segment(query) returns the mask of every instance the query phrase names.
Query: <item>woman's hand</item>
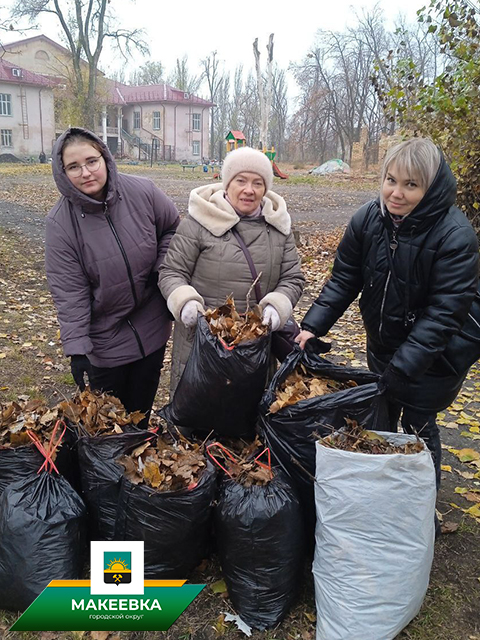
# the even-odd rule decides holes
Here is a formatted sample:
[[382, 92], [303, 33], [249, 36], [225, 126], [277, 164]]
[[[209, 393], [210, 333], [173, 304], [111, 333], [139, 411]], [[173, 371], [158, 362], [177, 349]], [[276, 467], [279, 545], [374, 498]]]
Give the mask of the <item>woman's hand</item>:
[[271, 327], [271, 331], [277, 331], [280, 327], [281, 320], [279, 315], [275, 308], [271, 304], [267, 304], [263, 310], [262, 319], [262, 324], [266, 325]]
[[85, 383], [84, 374], [88, 375], [87, 376], [87, 382], [90, 383], [91, 382], [92, 372], [93, 374], [91, 363], [86, 355], [72, 355], [71, 358], [71, 372], [75, 382], [81, 391], [84, 391], [86, 386]]
[[205, 311], [201, 303], [195, 300], [188, 300], [183, 307], [181, 313], [181, 320], [186, 328], [192, 328], [196, 326], [198, 321], [198, 313], [204, 314]]
[[307, 341], [308, 340], [312, 338], [315, 338], [315, 334], [311, 332], [306, 330], [302, 330], [295, 339], [295, 342], [298, 343], [301, 349], [304, 349]]

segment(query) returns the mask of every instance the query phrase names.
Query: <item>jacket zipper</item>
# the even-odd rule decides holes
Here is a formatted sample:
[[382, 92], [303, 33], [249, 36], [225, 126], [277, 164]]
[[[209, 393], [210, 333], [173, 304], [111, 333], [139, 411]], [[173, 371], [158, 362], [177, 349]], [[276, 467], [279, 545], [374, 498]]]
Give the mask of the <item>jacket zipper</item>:
[[[383, 345], [382, 335], [383, 327], [383, 318], [384, 310], [386, 299], [387, 292], [391, 277], [391, 271], [389, 270], [383, 293], [381, 306], [380, 311], [379, 339]], [[392, 239], [390, 243], [390, 247], [392, 251], [392, 261], [395, 256], [395, 252], [398, 246], [398, 241], [396, 235], [396, 230], [393, 230]]]
[[[137, 307], [138, 301], [136, 293], [130, 265], [126, 253], [110, 217], [107, 212], [108, 206], [106, 202], [104, 204], [104, 214], [120, 249], [125, 263], [134, 301], [135, 308]], [[142, 357], [145, 358], [146, 356], [139, 334], [131, 321], [129, 319], [125, 320], [133, 332], [137, 342]]]

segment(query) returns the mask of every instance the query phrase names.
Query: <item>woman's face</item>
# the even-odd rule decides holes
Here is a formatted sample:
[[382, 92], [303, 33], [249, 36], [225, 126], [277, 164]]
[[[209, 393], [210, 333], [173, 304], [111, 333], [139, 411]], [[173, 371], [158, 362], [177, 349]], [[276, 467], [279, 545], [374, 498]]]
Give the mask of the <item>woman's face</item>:
[[382, 186], [382, 195], [386, 207], [391, 214], [402, 216], [406, 216], [412, 212], [422, 199], [425, 194], [425, 190], [420, 186], [415, 176], [410, 176], [403, 171], [398, 170], [394, 162], [388, 168], [384, 182]]
[[107, 181], [108, 173], [105, 161], [101, 153], [89, 142], [76, 142], [65, 147], [63, 151], [62, 157], [65, 173], [74, 186], [87, 195], [97, 200], [101, 200], [103, 195], [103, 190]]
[[243, 214], [248, 215], [256, 211], [259, 206], [266, 191], [264, 180], [260, 175], [252, 172], [241, 172], [234, 177], [228, 186], [226, 193], [233, 207]]

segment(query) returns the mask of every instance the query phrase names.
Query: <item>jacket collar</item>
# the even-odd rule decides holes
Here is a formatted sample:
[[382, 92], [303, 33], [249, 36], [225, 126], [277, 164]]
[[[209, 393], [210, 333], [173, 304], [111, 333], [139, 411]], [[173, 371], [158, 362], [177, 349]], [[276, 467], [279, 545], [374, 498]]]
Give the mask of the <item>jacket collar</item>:
[[[110, 205], [117, 200], [118, 196], [117, 190], [118, 180], [118, 173], [116, 164], [106, 144], [97, 136], [88, 130], [78, 127], [72, 127], [64, 132], [58, 139], [55, 144], [52, 154], [52, 166], [53, 176], [58, 189], [62, 195], [66, 197], [73, 205], [81, 207], [82, 211], [89, 213], [94, 213], [101, 212], [104, 208], [104, 204]], [[66, 175], [63, 166], [61, 151], [66, 135], [80, 133], [100, 145], [107, 167], [108, 172], [107, 191], [104, 201], [100, 201], [93, 199], [76, 188]]]
[[[194, 189], [190, 194], [188, 209], [190, 216], [216, 237], [222, 236], [240, 221], [240, 217], [224, 197], [223, 184], [211, 184]], [[268, 191], [262, 200], [262, 214], [266, 222], [285, 235], [289, 235], [291, 228], [291, 219], [284, 199], [272, 191]]]

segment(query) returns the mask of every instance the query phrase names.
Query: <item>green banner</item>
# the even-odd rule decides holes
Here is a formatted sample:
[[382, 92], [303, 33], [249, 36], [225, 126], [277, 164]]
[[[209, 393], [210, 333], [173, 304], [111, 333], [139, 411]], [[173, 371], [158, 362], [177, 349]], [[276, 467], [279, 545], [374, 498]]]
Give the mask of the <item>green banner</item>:
[[163, 631], [168, 629], [201, 591], [206, 585], [184, 584], [180, 586], [150, 586], [146, 583], [143, 596], [127, 595], [91, 595], [89, 586], [55, 586], [49, 585], [12, 626], [10, 631], [55, 631], [92, 630]]

